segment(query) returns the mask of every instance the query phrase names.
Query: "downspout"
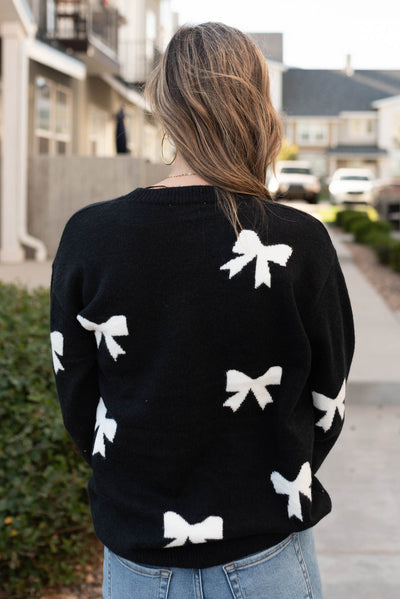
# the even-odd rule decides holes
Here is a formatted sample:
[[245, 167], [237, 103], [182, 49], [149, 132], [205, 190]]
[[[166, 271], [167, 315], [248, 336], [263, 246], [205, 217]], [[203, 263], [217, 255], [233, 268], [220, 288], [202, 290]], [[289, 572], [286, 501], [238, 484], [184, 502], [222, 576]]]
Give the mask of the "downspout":
[[48, 255], [46, 247], [43, 241], [30, 235], [27, 230], [27, 211], [28, 207], [27, 196], [27, 187], [28, 179], [27, 175], [28, 163], [28, 130], [29, 78], [29, 60], [27, 48], [27, 39], [25, 38], [22, 43], [21, 52], [21, 62], [20, 67], [21, 71], [20, 118], [21, 118], [19, 130], [21, 154], [19, 183], [18, 204], [18, 239], [22, 245], [32, 248], [35, 252], [35, 260], [39, 262], [45, 262]]

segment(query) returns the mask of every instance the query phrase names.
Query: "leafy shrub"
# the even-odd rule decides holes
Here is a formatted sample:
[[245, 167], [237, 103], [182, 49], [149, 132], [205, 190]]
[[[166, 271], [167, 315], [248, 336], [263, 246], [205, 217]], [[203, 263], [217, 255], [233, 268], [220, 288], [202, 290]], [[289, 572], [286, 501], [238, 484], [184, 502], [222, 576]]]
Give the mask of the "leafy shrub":
[[0, 356], [0, 487], [2, 491], [0, 498], [0, 588], [5, 590], [8, 597], [39, 597], [42, 585], [71, 582], [74, 577], [74, 563], [88, 555], [93, 536], [86, 487], [89, 472], [86, 463], [80, 458], [63, 426], [54, 382], [49, 337], [49, 291], [41, 287], [30, 293], [24, 288], [0, 283], [0, 341], [2, 349]]
[[362, 221], [360, 220], [352, 225], [352, 232], [353, 232], [355, 241], [361, 243], [368, 243], [368, 239], [372, 234], [381, 233], [385, 234], [389, 236], [389, 234], [391, 227], [389, 222], [385, 221], [381, 221], [373, 222], [369, 220]]
[[400, 272], [400, 242], [397, 241], [392, 247], [390, 253], [389, 263], [390, 265], [395, 271]]
[[375, 251], [377, 255], [379, 260], [382, 264], [389, 265], [390, 263], [390, 254], [393, 246], [396, 245], [396, 241], [390, 237], [387, 233], [374, 231], [369, 233], [365, 240], [368, 245]]
[[336, 216], [336, 224], [341, 227], [347, 231], [351, 231], [352, 225], [359, 221], [369, 221], [368, 214], [364, 211], [348, 210], [344, 210], [338, 212]]

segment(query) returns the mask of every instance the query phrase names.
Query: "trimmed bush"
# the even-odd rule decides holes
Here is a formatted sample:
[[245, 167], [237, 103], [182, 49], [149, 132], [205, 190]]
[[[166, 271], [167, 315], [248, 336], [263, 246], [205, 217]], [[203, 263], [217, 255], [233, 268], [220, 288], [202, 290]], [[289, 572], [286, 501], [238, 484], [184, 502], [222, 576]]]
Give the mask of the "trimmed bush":
[[2, 491], [0, 498], [0, 588], [13, 598], [40, 597], [40, 590], [45, 584], [68, 583], [74, 579], [74, 566], [78, 560], [82, 563], [90, 554], [89, 548], [94, 540], [86, 490], [89, 468], [78, 454], [63, 426], [53, 377], [49, 333], [49, 291], [41, 287], [30, 293], [24, 288], [0, 283], [0, 339], [2, 350], [0, 354], [0, 487]]
[[390, 265], [395, 271], [400, 272], [400, 243], [398, 240], [392, 247], [390, 253], [389, 263]]
[[336, 223], [346, 231], [351, 231], [352, 227], [356, 222], [363, 221], [370, 221], [367, 213], [363, 211], [348, 210], [344, 210], [337, 213], [336, 218]]
[[380, 232], [372, 231], [366, 238], [366, 243], [375, 251], [377, 255], [379, 260], [382, 264], [389, 265], [390, 261], [390, 255], [392, 248], [397, 242], [388, 235], [388, 234]]
[[361, 243], [368, 243], [368, 237], [372, 234], [379, 233], [389, 235], [391, 227], [389, 222], [383, 221], [379, 221], [375, 222], [368, 220], [360, 220], [352, 225], [352, 232], [354, 236], [355, 241]]
[[389, 266], [400, 273], [400, 242], [395, 240], [390, 236], [391, 226], [390, 221], [372, 220], [371, 221], [366, 211], [348, 210], [337, 211], [335, 224], [349, 232], [353, 233], [356, 242], [363, 243], [371, 246], [376, 253], [381, 263]]

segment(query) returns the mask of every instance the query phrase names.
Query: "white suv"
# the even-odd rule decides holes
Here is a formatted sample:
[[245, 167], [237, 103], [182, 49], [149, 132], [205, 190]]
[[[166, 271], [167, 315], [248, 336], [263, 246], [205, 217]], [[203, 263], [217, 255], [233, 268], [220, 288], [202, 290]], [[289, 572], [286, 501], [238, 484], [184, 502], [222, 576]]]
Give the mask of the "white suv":
[[311, 203], [317, 203], [319, 197], [320, 187], [320, 183], [317, 177], [312, 173], [310, 163], [306, 161], [301, 161], [293, 160], [291, 161], [279, 161], [276, 165], [276, 176], [272, 176], [268, 183], [268, 189], [275, 199], [282, 197], [289, 199], [304, 199]]
[[370, 204], [374, 203], [375, 194], [374, 191], [374, 177], [371, 170], [362, 168], [340, 168], [334, 173], [329, 186], [330, 199], [333, 204], [350, 203], [365, 203]]

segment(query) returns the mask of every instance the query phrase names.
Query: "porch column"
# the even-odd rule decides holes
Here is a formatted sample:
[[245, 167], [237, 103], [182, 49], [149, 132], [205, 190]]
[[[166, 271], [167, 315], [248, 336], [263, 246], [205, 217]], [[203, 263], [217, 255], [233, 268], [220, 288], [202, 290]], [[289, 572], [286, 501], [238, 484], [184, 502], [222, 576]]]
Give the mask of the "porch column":
[[26, 194], [27, 144], [27, 125], [26, 114], [28, 103], [28, 65], [25, 50], [25, 36], [23, 28], [16, 22], [5, 22], [1, 24], [2, 50], [3, 130], [3, 151], [1, 171], [2, 200], [1, 204], [1, 238], [0, 261], [6, 263], [18, 263], [24, 260], [25, 254], [18, 238], [20, 218], [21, 194]]

